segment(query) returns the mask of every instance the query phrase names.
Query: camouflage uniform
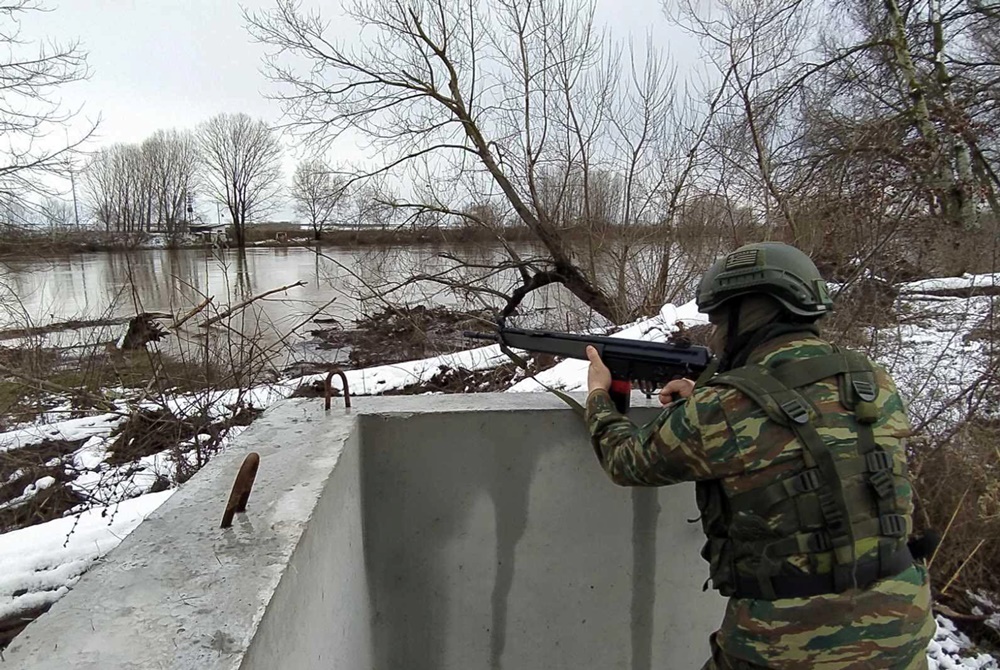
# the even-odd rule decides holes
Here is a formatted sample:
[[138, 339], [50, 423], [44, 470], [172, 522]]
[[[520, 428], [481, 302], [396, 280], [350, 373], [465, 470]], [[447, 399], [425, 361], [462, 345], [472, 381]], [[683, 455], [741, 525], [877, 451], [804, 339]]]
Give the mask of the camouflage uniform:
[[[907, 670], [927, 667], [926, 648], [936, 629], [930, 613], [929, 580], [922, 562], [917, 561], [902, 572], [862, 588], [804, 598], [762, 599], [730, 597], [721, 629], [712, 636], [713, 657], [703, 668], [771, 668], [783, 670], [870, 668]], [[607, 392], [597, 389], [588, 396], [586, 418], [600, 462], [615, 483], [625, 486], [660, 486], [689, 481], [718, 484], [727, 499], [769, 485], [803, 469], [803, 446], [791, 430], [774, 421], [742, 392], [731, 387], [699, 386], [692, 397], [672, 404], [647, 426], [639, 427], [617, 412]], [[889, 375], [876, 365], [878, 419], [872, 426], [876, 441], [886, 449], [901, 477], [894, 481], [897, 510], [912, 519], [912, 493], [905, 475], [905, 439], [910, 430], [904, 406]], [[798, 389], [820, 415], [819, 428], [825, 440], [858, 441], [846, 423], [843, 394], [836, 377]], [[833, 347], [810, 334], [799, 333], [773, 339], [757, 348], [747, 362], [771, 366], [787, 361], [831, 354]], [[830, 570], [832, 552], [790, 555], [784, 560], [802, 572], [817, 574]], [[852, 548], [858, 560], [878, 554], [874, 538], [860, 538]]]

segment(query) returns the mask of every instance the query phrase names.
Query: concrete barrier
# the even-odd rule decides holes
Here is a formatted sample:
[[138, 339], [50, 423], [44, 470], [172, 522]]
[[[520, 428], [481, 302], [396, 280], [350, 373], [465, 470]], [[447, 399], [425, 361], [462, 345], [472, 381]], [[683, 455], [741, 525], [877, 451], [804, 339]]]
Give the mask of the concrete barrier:
[[[597, 465], [581, 420], [555, 399], [540, 393], [358, 398], [355, 409], [323, 412], [321, 400], [286, 400], [267, 411], [234, 445], [191, 479], [45, 615], [29, 626], [6, 651], [6, 665], [19, 668], [312, 668], [445, 670], [453, 668], [620, 668], [629, 670], [698, 668], [708, 655], [707, 637], [721, 619], [724, 600], [701, 589], [708, 568], [700, 558], [701, 535], [690, 485], [658, 489], [623, 489], [612, 484]], [[218, 525], [238, 465], [249, 450], [262, 458], [247, 512], [224, 531]], [[635, 409], [637, 421], [652, 417], [651, 410]]]

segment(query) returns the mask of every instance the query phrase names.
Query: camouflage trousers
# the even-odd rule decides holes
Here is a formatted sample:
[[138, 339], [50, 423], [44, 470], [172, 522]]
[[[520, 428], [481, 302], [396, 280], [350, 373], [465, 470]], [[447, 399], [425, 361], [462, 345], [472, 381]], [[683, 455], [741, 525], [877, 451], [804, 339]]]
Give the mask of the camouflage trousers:
[[758, 665], [726, 654], [716, 642], [716, 635], [714, 632], [710, 637], [710, 642], [712, 657], [702, 666], [701, 670], [769, 670], [764, 666]]
[[[700, 670], [770, 670], [765, 666], [755, 664], [726, 654], [716, 642], [716, 636], [713, 632], [710, 638], [712, 657], [702, 666]], [[929, 666], [926, 657], [921, 655], [903, 668], [899, 668], [896, 670], [927, 670]], [[873, 663], [872, 668], [881, 667]]]

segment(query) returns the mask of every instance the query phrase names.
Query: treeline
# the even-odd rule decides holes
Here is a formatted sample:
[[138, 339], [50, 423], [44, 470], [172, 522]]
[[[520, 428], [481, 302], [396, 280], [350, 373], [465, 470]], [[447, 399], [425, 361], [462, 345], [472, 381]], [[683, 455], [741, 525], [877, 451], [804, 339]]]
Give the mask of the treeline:
[[[309, 224], [317, 240], [325, 229], [336, 223], [370, 223], [379, 213], [373, 203], [362, 202], [367, 191], [353, 193], [346, 188], [346, 179], [339, 176], [321, 159], [306, 159], [298, 164], [289, 190], [284, 183], [281, 167], [283, 148], [279, 135], [264, 122], [242, 113], [217, 115], [194, 130], [161, 130], [139, 144], [120, 143], [100, 149], [81, 170], [85, 212], [98, 227], [106, 232], [129, 234], [148, 232], [166, 233], [172, 239], [188, 231], [191, 224], [204, 223], [223, 216], [218, 210], [201, 215], [198, 207], [221, 208], [237, 245], [245, 245], [247, 225], [262, 220], [290, 200], [301, 222]], [[50, 221], [66, 220], [65, 210], [50, 200]]]
[[95, 219], [104, 230], [128, 233], [158, 230], [172, 235], [183, 231], [181, 225], [190, 221], [198, 183], [199, 148], [197, 138], [192, 132], [159, 131], [140, 144], [118, 144], [103, 148], [96, 153], [83, 172], [84, 191]]

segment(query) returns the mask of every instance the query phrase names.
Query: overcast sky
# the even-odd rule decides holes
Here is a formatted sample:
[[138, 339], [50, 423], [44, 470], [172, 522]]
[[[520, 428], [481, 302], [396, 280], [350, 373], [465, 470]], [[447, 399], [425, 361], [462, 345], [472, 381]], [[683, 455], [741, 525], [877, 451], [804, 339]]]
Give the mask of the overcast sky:
[[[45, 38], [64, 42], [79, 39], [88, 55], [91, 78], [66, 88], [61, 95], [69, 106], [82, 108], [81, 121], [102, 117], [94, 146], [116, 142], [139, 142], [160, 128], [190, 128], [218, 113], [242, 111], [275, 123], [282, 112], [277, 103], [266, 100], [263, 94], [272, 89], [260, 72], [263, 46], [252, 42], [245, 28], [240, 5], [252, 10], [274, 7], [274, 0], [245, 0], [241, 3], [229, 0], [42, 0], [51, 12], [27, 14], [23, 26], [24, 38]], [[659, 0], [598, 0], [598, 18], [621, 36], [631, 34], [641, 43], [648, 32], [685, 69], [696, 59], [697, 47], [693, 40], [667, 24]], [[338, 35], [336, 17], [342, 13], [340, 0], [304, 0], [304, 6], [320, 6], [331, 24], [330, 37], [350, 39], [350, 35]], [[295, 157], [291, 150], [285, 162], [288, 175], [294, 167]]]

